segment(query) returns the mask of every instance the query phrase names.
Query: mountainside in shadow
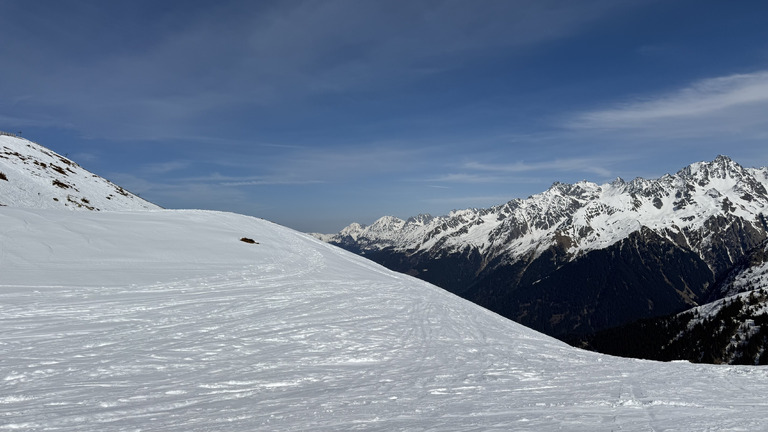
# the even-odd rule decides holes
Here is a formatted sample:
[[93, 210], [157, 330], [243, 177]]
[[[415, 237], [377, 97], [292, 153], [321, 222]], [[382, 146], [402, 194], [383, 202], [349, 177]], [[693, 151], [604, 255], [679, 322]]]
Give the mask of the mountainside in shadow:
[[556, 183], [546, 192], [487, 209], [463, 209], [442, 217], [423, 215], [405, 220], [387, 216], [366, 227], [354, 223], [335, 235], [316, 235], [323, 240], [365, 256], [392, 269], [422, 278], [516, 321], [551, 335], [586, 334], [638, 320], [678, 312], [724, 295], [711, 289], [734, 265], [767, 237], [768, 229], [764, 213], [768, 207], [768, 168], [746, 168], [724, 156], [718, 156], [714, 161], [695, 163], [671, 175], [655, 179], [637, 179], [627, 182], [619, 178], [602, 186], [587, 181], [574, 184]]
[[685, 312], [651, 319], [642, 320], [582, 337], [573, 338], [568, 342], [581, 347], [615, 355], [665, 361], [681, 359], [696, 362], [760, 365], [768, 365], [768, 240], [742, 258], [713, 288], [711, 294], [727, 297], [691, 309]]

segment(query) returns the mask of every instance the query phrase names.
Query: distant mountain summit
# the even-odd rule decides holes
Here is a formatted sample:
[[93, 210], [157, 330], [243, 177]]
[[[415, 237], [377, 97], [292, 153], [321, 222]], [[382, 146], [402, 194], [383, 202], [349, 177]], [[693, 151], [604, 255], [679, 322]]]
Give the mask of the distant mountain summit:
[[139, 210], [158, 209], [161, 208], [84, 169], [69, 159], [33, 142], [14, 135], [0, 132], [0, 205], [25, 208], [59, 208], [75, 210]]
[[654, 179], [617, 180], [601, 185], [585, 181], [572, 184], [556, 183], [542, 193], [486, 209], [459, 210], [442, 217], [421, 216], [404, 220], [387, 215], [368, 226], [353, 224], [334, 235], [319, 235], [323, 240], [364, 255], [391, 268], [423, 278], [522, 323], [553, 335], [590, 332], [638, 319], [676, 312], [712, 299], [711, 286], [768, 235], [765, 214], [768, 204], [768, 168], [745, 168], [724, 155], [711, 161], [694, 163], [677, 172]]

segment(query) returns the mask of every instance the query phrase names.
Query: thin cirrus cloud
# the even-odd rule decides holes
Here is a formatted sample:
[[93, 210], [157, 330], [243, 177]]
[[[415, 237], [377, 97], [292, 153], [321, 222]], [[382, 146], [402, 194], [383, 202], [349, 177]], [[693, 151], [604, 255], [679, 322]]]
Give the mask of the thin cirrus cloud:
[[286, 185], [297, 185], [320, 184], [325, 182], [321, 180], [300, 179], [278, 178], [251, 178], [237, 181], [230, 181], [219, 183], [223, 186], [231, 186], [235, 187], [240, 186], [263, 186]]
[[430, 198], [425, 200], [425, 202], [432, 204], [444, 206], [445, 205], [452, 206], [455, 208], [480, 207], [486, 207], [503, 203], [510, 201], [510, 197], [506, 195], [485, 195], [483, 196], [461, 196], [441, 198]]
[[474, 161], [464, 163], [461, 167], [462, 171], [443, 174], [426, 179], [426, 181], [443, 184], [490, 184], [494, 183], [505, 184], [512, 182], [518, 184], [547, 182], [542, 178], [549, 176], [554, 172], [560, 175], [568, 173], [582, 173], [603, 178], [614, 176], [614, 171], [608, 167], [622, 162], [624, 158], [620, 156], [614, 157], [576, 158], [567, 158], [536, 162], [519, 161], [508, 163], [485, 163]]
[[[267, 179], [276, 179], [287, 180], [294, 184], [308, 184], [344, 181], [355, 179], [369, 178], [382, 175], [387, 176], [392, 174], [416, 170], [425, 163], [424, 157], [432, 152], [430, 147], [405, 148], [404, 144], [396, 142], [379, 142], [350, 147], [307, 149], [279, 154], [269, 159], [258, 168]], [[242, 186], [263, 184], [261, 178], [254, 181], [236, 182], [229, 184]], [[291, 177], [286, 179], [285, 173], [291, 173]]]
[[566, 123], [567, 127], [573, 129], [630, 129], [654, 126], [656, 133], [667, 134], [671, 132], [695, 134], [700, 132], [711, 133], [713, 129], [720, 128], [730, 131], [737, 129], [743, 132], [753, 132], [766, 133], [765, 113], [768, 108], [768, 70], [745, 74], [738, 74], [701, 80], [693, 83], [681, 89], [640, 100], [632, 101], [609, 108], [577, 114]]
[[[448, 173], [424, 179], [423, 181], [434, 183], [459, 183], [468, 184], [491, 183], [498, 183], [505, 182], [509, 180], [506, 176], [463, 172], [461, 173]], [[436, 186], [431, 186], [432, 187], [438, 187]]]
[[[336, 183], [379, 175], [387, 176], [392, 173], [418, 169], [423, 163], [424, 148], [407, 149], [396, 143], [381, 143], [376, 146], [341, 147], [333, 149], [313, 149], [290, 145], [266, 146], [275, 153], [267, 154], [261, 146], [247, 154], [219, 154], [206, 163], [197, 163], [193, 164], [188, 161], [169, 161], [145, 166], [143, 172], [150, 175], [159, 176], [177, 171], [193, 169], [200, 170], [208, 170], [212, 174], [190, 177], [165, 178], [165, 181], [183, 184], [205, 184], [232, 187], [294, 185], [308, 185], [328, 183]], [[228, 173], [223, 175], [218, 172]]]
[[557, 160], [529, 163], [521, 161], [508, 164], [491, 164], [475, 162], [470, 162], [464, 165], [466, 168], [479, 171], [505, 173], [519, 173], [541, 171], [570, 172], [582, 172], [596, 174], [602, 176], [610, 176], [612, 171], [602, 166], [610, 162], [602, 158], [593, 159], [587, 158], [571, 158], [569, 159], [555, 159]]
[[177, 171], [186, 169], [191, 166], [191, 161], [166, 161], [168, 162], [155, 163], [149, 164], [144, 167], [144, 171], [150, 174], [165, 174]]
[[[11, 98], [27, 98], [15, 111], [28, 122], [40, 122], [41, 111], [91, 136], [159, 140], [200, 133], [200, 126], [232, 111], [252, 110], [255, 118], [260, 110], [279, 108], [327, 94], [387, 92], [396, 87], [442, 71], [459, 68], [491, 51], [516, 49], [567, 36], [608, 14], [643, 2], [635, 1], [592, 0], [575, 3], [550, 0], [486, 1], [481, 8], [467, 2], [360, 2], [330, 1], [193, 3], [170, 14], [166, 11], [154, 11], [141, 2], [109, 7], [84, 3], [75, 8], [59, 7], [52, 16], [40, 17], [31, 29], [17, 24], [11, 27], [16, 44], [0, 46], [0, 54], [17, 60], [0, 72], [0, 88]], [[21, 2], [0, 16], [2, 28], [13, 24], [8, 17], [30, 12]], [[113, 31], [100, 33], [92, 24], [117, 22]], [[133, 25], [144, 30], [137, 36]]]

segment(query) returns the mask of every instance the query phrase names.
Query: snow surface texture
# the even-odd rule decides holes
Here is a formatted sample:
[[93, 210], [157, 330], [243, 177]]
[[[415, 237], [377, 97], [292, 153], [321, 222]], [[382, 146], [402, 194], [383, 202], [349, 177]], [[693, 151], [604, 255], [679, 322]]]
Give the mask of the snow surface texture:
[[[317, 239], [343, 245], [354, 245], [362, 251], [389, 248], [402, 251], [424, 251], [477, 249], [490, 261], [497, 255], [506, 255], [513, 260], [523, 256], [540, 253], [566, 238], [568, 252], [573, 258], [592, 250], [606, 248], [642, 228], [647, 227], [685, 247], [695, 250], [707, 249], [707, 244], [715, 233], [704, 225], [715, 216], [740, 217], [758, 227], [765, 225], [765, 216], [761, 216], [768, 207], [768, 168], [745, 168], [723, 155], [710, 162], [696, 162], [674, 174], [651, 180], [640, 178], [627, 182], [620, 178], [602, 185], [584, 181], [573, 184], [556, 183], [548, 190], [525, 199], [516, 199], [492, 208], [457, 210], [446, 216], [421, 215], [404, 220], [391, 216], [382, 217], [369, 226], [353, 223], [336, 234], [313, 234]], [[694, 231], [704, 238], [699, 240], [686, 238]]]
[[72, 210], [128, 210], [157, 209], [160, 208], [130, 193], [108, 181], [84, 169], [70, 160], [28, 140], [0, 133], [0, 205], [33, 208], [64, 208]]
[[[2, 207], [0, 217], [0, 430], [93, 431], [415, 430], [646, 431], [768, 431], [768, 368], [663, 363], [617, 358], [578, 350], [507, 320], [422, 281], [387, 270], [371, 262], [291, 230], [258, 219], [231, 214], [195, 211], [75, 212]], [[258, 244], [241, 243], [240, 237], [253, 238]]]

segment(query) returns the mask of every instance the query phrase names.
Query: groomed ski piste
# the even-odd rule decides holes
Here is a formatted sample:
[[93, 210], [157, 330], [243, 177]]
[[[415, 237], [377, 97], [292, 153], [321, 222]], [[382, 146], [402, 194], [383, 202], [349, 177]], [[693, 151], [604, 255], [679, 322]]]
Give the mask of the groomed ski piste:
[[[289, 229], [255, 218], [227, 213], [173, 210], [78, 212], [64, 210], [0, 207], [0, 430], [57, 431], [338, 431], [342, 430], [477, 431], [768, 431], [768, 368], [654, 362], [617, 358], [579, 350], [509, 321], [424, 282], [386, 270], [372, 262]], [[254, 239], [255, 245], [239, 241], [243, 237]]]

